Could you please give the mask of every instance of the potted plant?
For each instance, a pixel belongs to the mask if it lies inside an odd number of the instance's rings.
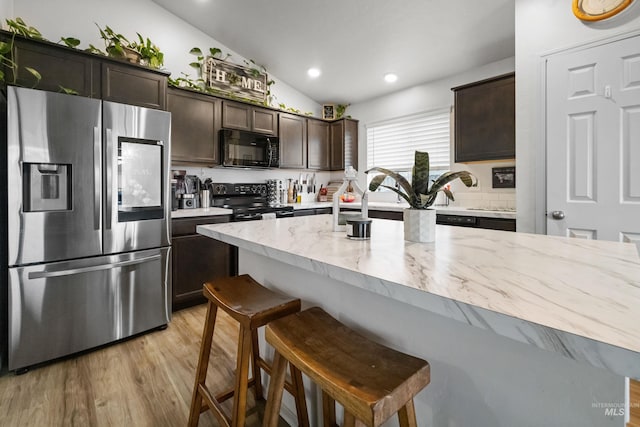
[[[141,54],[132,48],[128,39],[124,36],[112,30],[109,26],[105,26],[104,30],[97,24],[101,37],[104,41],[107,54],[112,57],[125,59],[133,63],[138,63],[141,58]]]
[[[153,68],[162,68],[164,61],[164,55],[156,45],[147,37],[146,40],[138,33],[136,33],[138,37],[138,42],[134,42],[130,44],[130,48],[139,53],[141,57],[140,63],[143,65],[149,66]]]
[[[407,201],[410,207],[403,212],[405,240],[416,242],[433,242],[435,238],[435,231],[436,211],[430,208],[436,200],[438,192],[443,192],[449,200],[454,201],[453,194],[446,185],[459,178],[467,187],[477,186],[477,179],[469,171],[444,172],[429,185],[429,153],[416,150],[411,182],[396,172],[384,168],[374,167],[366,171],[366,173],[377,171],[381,173],[373,178],[369,186],[369,191],[375,191],[380,187],[388,188]],[[383,184],[383,181],[388,177],[392,178],[398,183],[399,188]]]

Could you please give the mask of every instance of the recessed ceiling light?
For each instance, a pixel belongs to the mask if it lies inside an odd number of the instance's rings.
[[[307,72],[308,75],[313,78],[316,78],[320,76],[321,72],[319,69],[315,68],[309,68]]]
[[[384,75],[384,80],[388,83],[392,83],[397,81],[398,77],[396,74],[392,73],[388,73]]]

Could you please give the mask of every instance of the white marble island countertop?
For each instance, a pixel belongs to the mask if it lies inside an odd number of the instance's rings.
[[[636,245],[457,227],[437,226],[436,242],[427,245],[403,241],[402,222],[373,219],[371,241],[348,240],[343,233],[331,231],[331,215],[320,215],[275,220],[198,226],[199,233],[279,261],[327,276],[448,317],[530,344],[634,378],[640,377],[640,260]]]

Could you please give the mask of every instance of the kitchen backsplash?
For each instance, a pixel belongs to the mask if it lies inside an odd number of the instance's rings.
[[[299,180],[301,172],[304,175],[313,175],[314,171],[310,170],[276,169],[244,169],[226,168],[218,167],[214,168],[200,167],[189,167],[176,165],[172,166],[172,170],[186,170],[188,175],[196,175],[203,181],[207,178],[211,178],[213,182],[226,183],[257,183],[264,182],[269,179],[280,179],[285,180],[285,185],[288,179]],[[322,183],[325,187],[331,179],[340,179],[344,176],[343,172],[336,172],[316,171],[316,192]]]
[[[493,167],[504,167],[513,166],[513,164],[508,162],[488,162],[485,163],[454,164],[451,170],[467,170],[475,175],[478,179],[478,183],[477,187],[468,188],[458,180],[451,183],[451,189],[454,195],[455,201],[449,202],[449,206],[473,208],[493,209],[502,210],[516,210],[516,188],[492,188],[492,181],[491,176]],[[369,195],[369,201],[392,202],[398,201],[398,197],[390,191],[377,191]],[[435,204],[442,205],[446,203],[444,194],[440,192]]]
[[[449,203],[449,206],[502,209],[516,210],[516,189],[493,189],[491,183],[491,164],[485,164],[457,164],[456,170],[464,169],[469,170],[477,176],[479,180],[478,187],[468,188],[456,181],[452,185],[455,201]],[[314,171],[308,170],[280,169],[240,169],[216,167],[217,168],[197,167],[173,166],[173,170],[186,170],[189,175],[196,175],[203,181],[207,178],[211,178],[213,182],[236,183],[246,183],[263,182],[269,179],[284,179],[286,185],[287,179],[300,180],[300,173],[313,175]],[[321,184],[325,186],[332,180],[341,181],[345,174],[341,171],[329,172],[323,171],[316,171],[316,193],[319,189]],[[397,202],[397,195],[389,191],[369,193],[369,201]],[[442,192],[435,204],[444,204],[444,197]],[[509,166],[500,162],[497,166]]]

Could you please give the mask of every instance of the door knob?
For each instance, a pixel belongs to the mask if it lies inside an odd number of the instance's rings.
[[[561,220],[565,218],[565,215],[563,211],[555,211],[551,212],[551,217],[556,220]]]

